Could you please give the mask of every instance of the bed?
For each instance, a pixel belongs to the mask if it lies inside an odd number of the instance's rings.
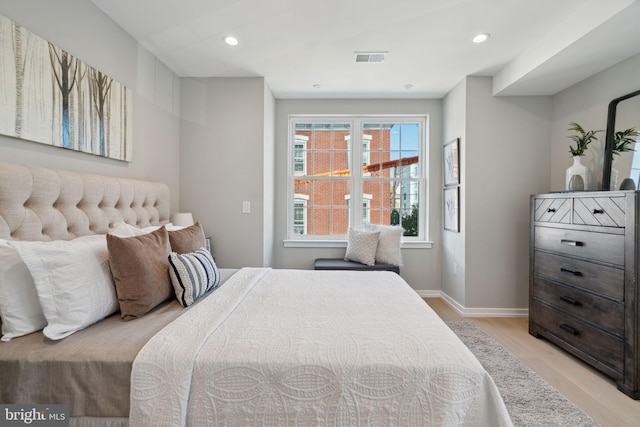
[[[220,425],[291,426],[428,425],[511,426],[511,421],[493,380],[459,339],[398,274],[387,272],[284,270],[265,268],[217,269],[218,284],[184,308],[184,301],[174,295],[130,321],[122,320],[129,308],[101,307],[106,315],[76,327],[71,333],[55,329],[55,320],[46,315],[44,330],[16,334],[8,341],[0,342],[0,403],[62,403],[70,405],[71,425],[116,426],[188,426]],[[37,298],[46,314],[48,300],[43,300],[38,271],[32,271],[25,245],[66,247],[84,239],[90,249],[108,239],[119,225],[157,230],[142,236],[168,232],[170,203],[168,188],[164,184],[0,163],[0,252],[14,248],[35,279]],[[3,321],[11,319],[7,303],[0,288],[0,312]],[[0,267],[0,287],[13,277]],[[84,292],[94,283],[88,280],[78,292]],[[95,268],[105,270],[104,260]],[[107,288],[105,299],[114,298]],[[52,332],[63,336],[50,339]]]

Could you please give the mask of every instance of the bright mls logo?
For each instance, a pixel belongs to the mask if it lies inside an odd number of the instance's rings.
[[[48,405],[34,404],[0,404],[0,427],[25,426],[56,427],[69,427],[69,405],[59,404]]]

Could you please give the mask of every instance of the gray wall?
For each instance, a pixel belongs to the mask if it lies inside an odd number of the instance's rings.
[[[128,163],[0,135],[0,160],[15,163],[163,182],[169,185],[173,195],[172,210],[177,210],[179,194],[179,165],[176,160],[179,155],[179,79],[167,68],[92,4],[84,0],[0,0],[0,12],[46,40],[52,42],[84,62],[103,72],[131,89],[134,95],[133,104],[133,134],[134,142],[133,161]]]
[[[421,114],[429,116],[428,152],[429,236],[435,243],[431,249],[402,249],[404,265],[401,269],[401,275],[414,289],[422,291],[440,290],[441,286],[441,211],[441,165],[442,117],[440,100],[406,100],[387,99],[383,100],[276,100],[276,170],[275,181],[276,185],[275,200],[275,267],[308,269],[312,268],[314,259],[320,257],[344,257],[345,248],[285,248],[282,243],[286,238],[286,211],[288,124],[288,115],[293,114]]]
[[[467,83],[466,142],[465,146],[466,162],[466,219],[465,306],[469,308],[528,308],[529,212],[529,195],[545,189],[548,184],[549,170],[549,124],[551,116],[551,97],[492,97],[492,79],[484,77],[468,77]]]
[[[460,307],[465,307],[465,270],[466,203],[460,203],[461,224],[460,233],[442,231],[442,292]],[[467,176],[466,169],[467,160],[466,149],[466,115],[467,93],[467,82],[465,78],[449,92],[443,100],[443,131],[444,137],[440,144],[442,145],[456,138],[460,138],[460,167],[461,171],[460,200],[465,201]]]
[[[266,83],[264,86],[264,147],[263,154],[264,158],[263,165],[263,184],[264,188],[263,193],[264,202],[263,219],[263,266],[273,266],[273,254],[275,242],[275,99],[272,94],[270,89]]]
[[[201,80],[191,79],[182,79],[182,113],[180,159],[181,178],[180,183],[181,192],[180,203],[181,209],[192,212],[196,220],[201,222],[207,234],[213,238],[213,250],[218,264],[223,267],[264,266],[272,259],[273,237],[273,124],[273,98],[263,78],[210,78]],[[247,215],[242,213],[242,201],[250,201],[252,211]]]
[[[443,291],[455,306],[469,315],[525,315],[528,302],[529,194],[547,189],[549,176],[549,124],[551,116],[551,97],[493,97],[492,92],[492,79],[487,77],[468,77],[448,94],[444,102],[445,142],[455,137],[461,137],[461,231],[458,235],[448,232],[443,234]],[[457,264],[457,274],[454,274],[453,263]]]
[[[613,99],[640,89],[640,54],[637,54],[553,96],[553,116],[550,139],[551,182],[549,190],[563,190],[565,186],[565,171],[573,162],[568,150],[571,141],[567,138],[572,132],[567,131],[570,122],[577,122],[587,129],[595,130],[606,129],[608,103]],[[583,159],[583,163],[590,168],[591,175],[592,189],[600,189],[604,143],[604,133],[600,133],[599,140],[590,144]]]

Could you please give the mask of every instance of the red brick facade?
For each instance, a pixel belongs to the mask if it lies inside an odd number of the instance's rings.
[[[305,152],[306,166],[305,179],[295,180],[295,195],[306,195],[306,234],[320,235],[339,234],[347,234],[349,225],[349,196],[353,190],[349,188],[349,141],[345,138],[350,135],[350,131],[305,131],[297,130],[296,135],[308,138]],[[363,191],[369,204],[369,223],[390,224],[391,201],[393,196],[388,182],[364,181]],[[382,129],[367,132],[369,143],[368,161],[367,165],[380,165],[390,159],[390,129]],[[371,176],[382,177],[389,177],[389,168],[378,167],[376,172],[371,173]],[[313,179],[314,176],[334,176],[332,180]],[[362,164],[354,161],[354,165]],[[339,177],[344,175],[345,179]]]

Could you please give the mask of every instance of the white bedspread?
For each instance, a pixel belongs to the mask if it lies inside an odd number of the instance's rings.
[[[435,313],[398,275],[388,272],[274,270],[245,268],[234,275],[221,287],[156,335],[142,350],[134,363],[132,377],[130,426],[385,426],[510,426],[511,422],[494,382],[471,353]]]

